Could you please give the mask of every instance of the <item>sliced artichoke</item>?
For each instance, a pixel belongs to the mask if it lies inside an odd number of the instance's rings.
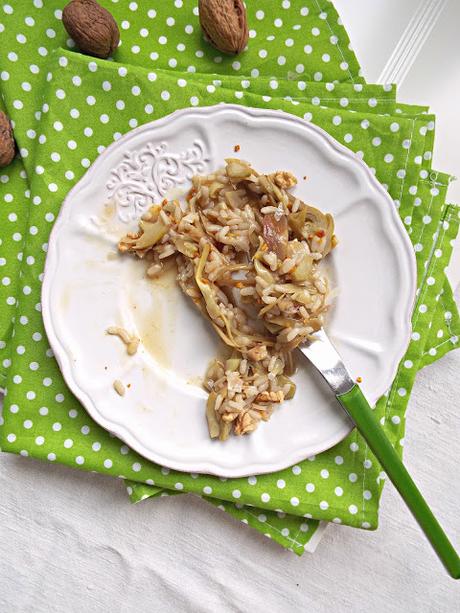
[[[284,396],[285,399],[288,400],[293,398],[295,394],[296,390],[296,386],[295,384],[288,376],[284,375],[279,375],[277,379],[278,384],[283,387],[287,384],[288,386],[289,384],[289,390]]]
[[[160,217],[152,223],[151,221],[141,220],[139,224],[142,232],[138,238],[129,243],[124,238],[121,242],[128,243],[129,249],[134,251],[147,249],[154,246],[156,244],[163,238],[168,231],[168,227]]]
[[[218,438],[220,433],[220,423],[214,408],[217,396],[215,392],[211,391],[208,397],[206,407],[206,415],[208,426],[209,434],[211,439]]]
[[[198,247],[195,243],[186,240],[182,237],[178,237],[178,238],[174,240],[174,244],[178,251],[187,257],[192,259],[198,255],[199,251]]]
[[[289,234],[287,216],[282,214],[278,219],[276,212],[275,214],[266,214],[263,218],[263,236],[269,250],[275,253],[280,260],[284,260],[286,256]]]
[[[311,276],[313,264],[313,258],[310,254],[305,253],[299,263],[295,266],[294,270],[290,274],[292,279],[297,282],[302,282],[308,280]]]
[[[249,164],[245,161],[233,158],[229,158],[225,160],[227,164],[226,169],[227,176],[232,179],[242,180],[249,177],[253,172]]]

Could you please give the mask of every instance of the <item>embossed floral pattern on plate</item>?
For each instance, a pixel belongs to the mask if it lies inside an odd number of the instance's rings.
[[[124,160],[111,172],[110,178],[106,185],[109,197],[115,202],[120,220],[125,222],[134,221],[142,214],[153,201],[163,198],[171,189],[176,188],[191,180],[193,175],[205,172],[209,157],[203,142],[197,139],[190,148],[178,153],[169,151],[168,142],[162,142],[158,145],[149,143],[139,151],[135,150],[127,152],[124,156]]]

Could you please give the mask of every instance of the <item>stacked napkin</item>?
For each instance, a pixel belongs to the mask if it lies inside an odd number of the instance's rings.
[[[124,478],[132,500],[174,493],[193,492],[299,554],[313,542],[321,519],[368,529],[376,528],[379,500],[385,476],[362,437],[355,431],[333,449],[277,473],[238,479],[221,479],[206,475],[182,473],[149,462],[95,424],[66,387],[46,338],[41,316],[40,291],[49,233],[65,196],[105,147],[130,129],[185,107],[230,102],[248,106],[281,109],[322,127],[364,159],[392,197],[413,244],[417,260],[418,290],[414,309],[412,339],[392,385],[375,407],[383,428],[399,451],[403,450],[406,407],[417,370],[459,345],[460,320],[445,273],[460,220],[457,207],[445,203],[450,177],[431,168],[436,118],[426,108],[398,104],[394,87],[366,84],[333,4],[322,0],[248,0],[249,49],[237,57],[223,56],[203,40],[198,21],[196,2],[185,0],[100,2],[113,13],[121,29],[121,45],[107,62],[81,55],[61,24],[63,1],[35,0],[26,7],[21,0],[10,0],[0,17],[3,50],[0,60],[2,103],[13,122],[20,155],[0,176],[0,364],[5,397],[0,439],[2,450]]]

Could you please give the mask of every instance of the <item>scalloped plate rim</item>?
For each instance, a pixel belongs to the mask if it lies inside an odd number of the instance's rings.
[[[241,106],[236,104],[220,103],[216,105],[197,107],[189,107],[177,110],[165,116],[137,127],[106,147],[67,194],[64,199],[49,238],[41,295],[43,321],[50,344],[66,384],[96,422],[102,427],[119,438],[139,454],[161,466],[184,472],[196,472],[230,478],[236,478],[273,472],[287,468],[308,457],[328,450],[343,440],[353,429],[354,425],[349,421],[346,426],[336,434],[317,446],[310,445],[307,451],[300,449],[293,451],[287,459],[273,464],[254,462],[244,467],[231,468],[223,467],[208,461],[194,462],[192,467],[186,462],[167,459],[142,445],[128,427],[119,423],[110,422],[100,414],[90,397],[73,379],[69,357],[54,329],[50,304],[48,300],[57,263],[56,254],[57,241],[55,240],[60,228],[65,222],[66,205],[78,191],[82,189],[95,173],[103,158],[114,150],[121,147],[135,136],[143,132],[159,129],[183,115],[212,115],[225,109],[254,117],[272,117],[297,123],[302,129],[311,130],[319,135],[339,153],[348,157],[349,161],[364,170],[370,183],[386,201],[394,230],[399,234],[411,275],[409,292],[402,323],[406,326],[405,334],[401,334],[400,350],[393,360],[391,382],[396,375],[399,363],[410,341],[412,329],[411,324],[411,317],[416,295],[416,262],[412,244],[390,196],[373,174],[366,163],[322,128],[284,111]]]

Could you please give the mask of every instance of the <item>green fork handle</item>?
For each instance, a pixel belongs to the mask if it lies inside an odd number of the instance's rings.
[[[460,579],[460,558],[423,497],[377,420],[373,411],[369,405],[358,385],[355,385],[351,390],[344,394],[338,395],[337,398],[354,422],[357,428],[384,469],[387,475],[402,497],[450,575],[456,579]]]

